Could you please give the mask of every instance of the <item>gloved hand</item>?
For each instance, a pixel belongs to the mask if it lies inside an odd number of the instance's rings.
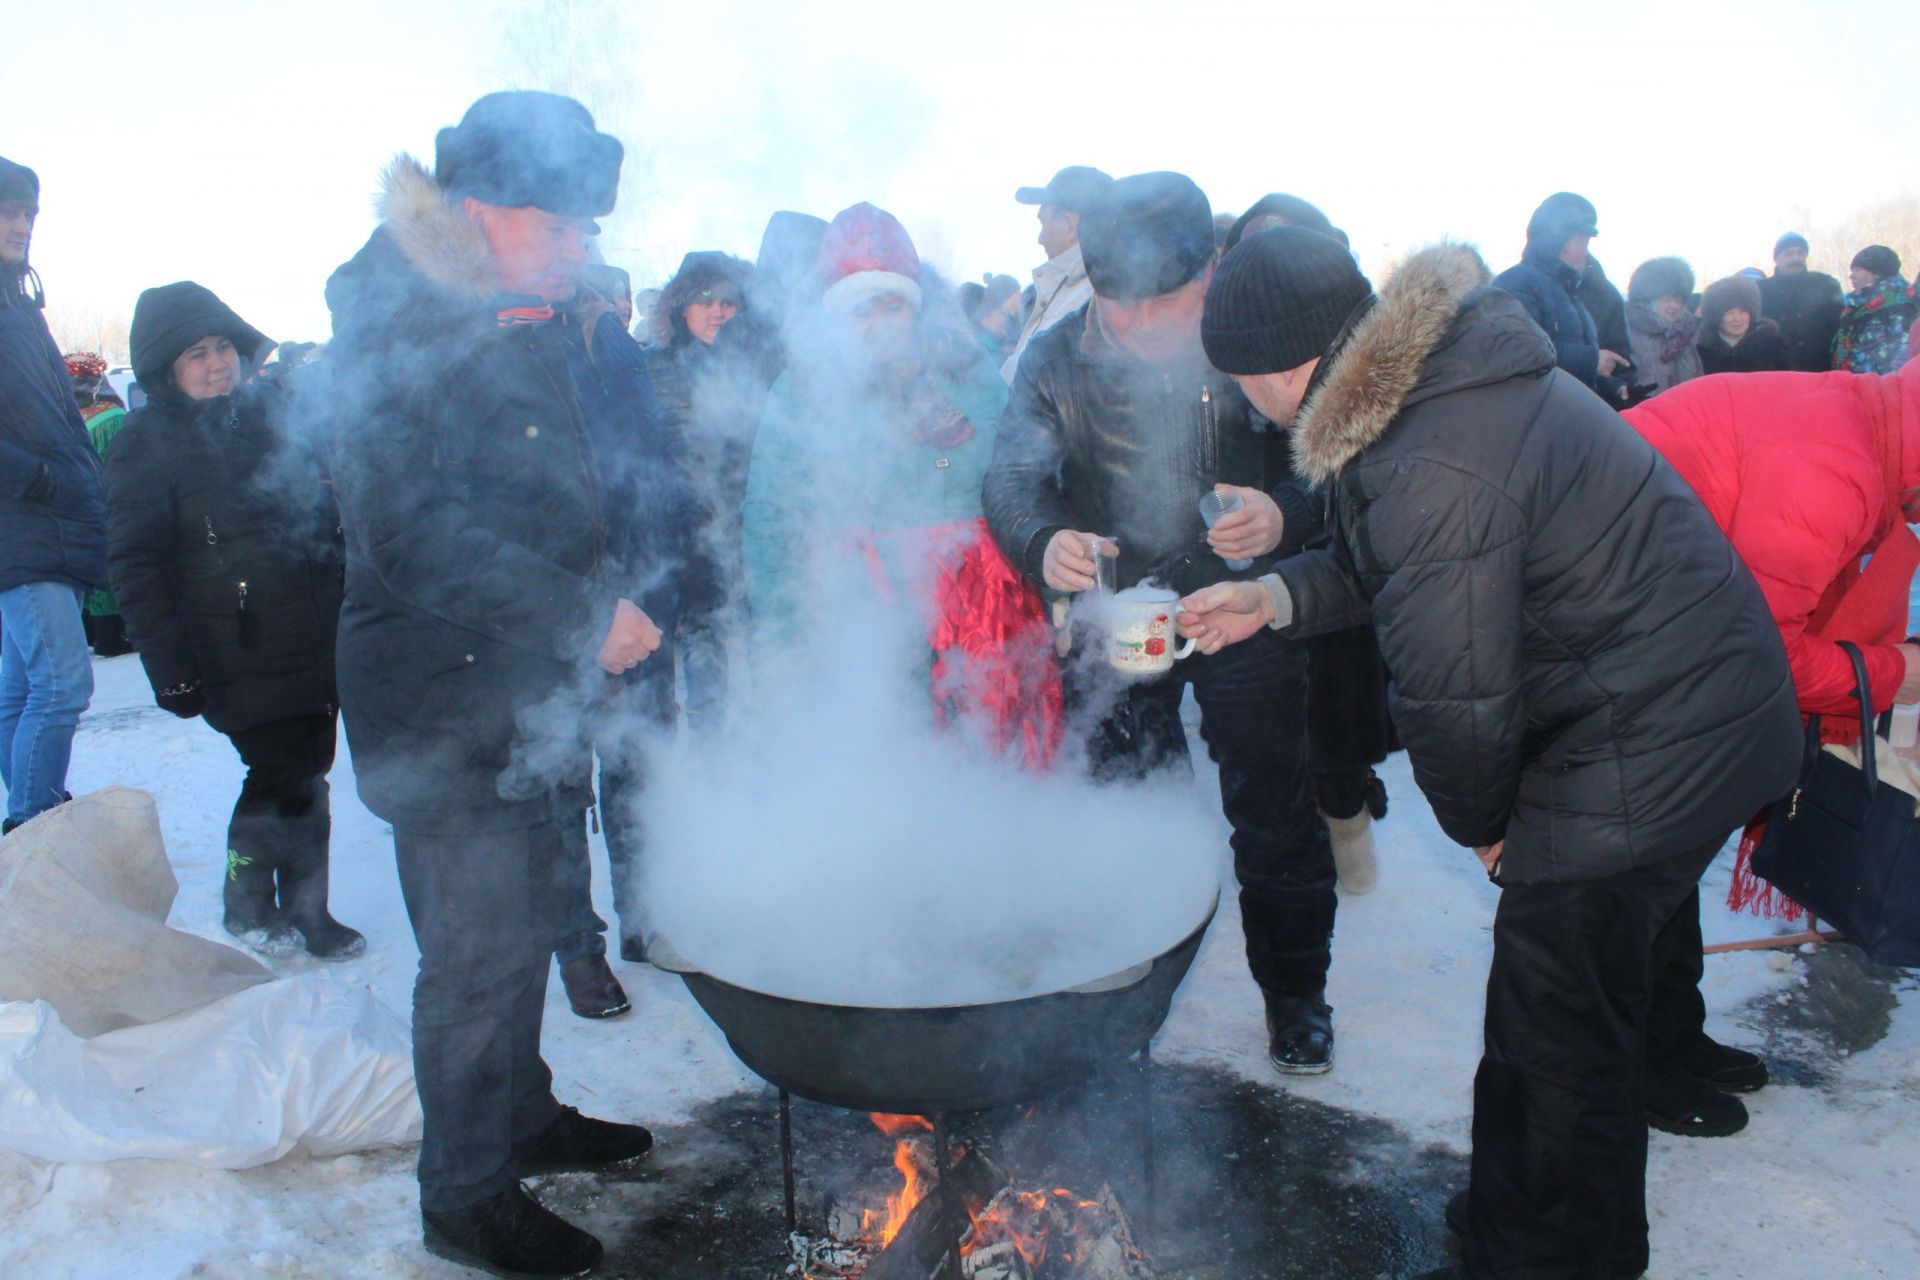
[[[51,505],[58,493],[58,486],[47,464],[43,461],[39,466],[34,477],[28,484],[22,494],[23,499],[45,505]]]
[[[187,682],[181,685],[174,686],[156,693],[156,704],[173,715],[189,720],[203,713],[204,707],[204,697],[196,682]]]

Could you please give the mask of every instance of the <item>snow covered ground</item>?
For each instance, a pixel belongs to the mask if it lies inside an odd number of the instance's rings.
[[[1920,1001],[1907,977],[1802,957],[1750,951],[1708,958],[1706,988],[1712,1030],[1724,1040],[1764,1047],[1785,1079],[1751,1098],[1752,1125],[1732,1139],[1687,1141],[1654,1133],[1649,1175],[1655,1277],[1915,1277],[1920,1267]],[[1384,874],[1376,892],[1342,902],[1331,991],[1339,1039],[1337,1069],[1321,1079],[1279,1079],[1266,1064],[1258,999],[1246,974],[1231,893],[1154,1049],[1158,1059],[1217,1065],[1264,1086],[1390,1122],[1414,1141],[1465,1150],[1494,892],[1471,857],[1443,839],[1399,758],[1386,769],[1393,811],[1379,829]],[[458,1274],[419,1247],[410,1149],[320,1160],[299,1153],[254,1171],[219,1172],[154,1161],[59,1166],[0,1152],[0,1277],[426,1277]],[[154,708],[136,658],[95,661],[98,689],[77,741],[70,786],[77,793],[121,783],[156,793],[168,847],[182,887],[173,924],[218,939],[222,834],[242,770],[227,743],[200,722],[181,722]],[[592,1113],[664,1123],[686,1120],[700,1104],[758,1086],[675,978],[646,967],[616,964],[636,1009],[612,1023],[588,1023],[570,1015],[556,979],[550,990],[545,1045],[560,1097]],[[367,955],[328,971],[339,981],[364,986],[404,1014],[416,959],[384,826],[356,802],[344,750],[334,776],[334,913],[369,936]],[[1725,858],[1704,886],[1708,940],[1760,934],[1772,926],[1724,912]],[[595,884],[603,915],[610,915],[602,861]],[[284,973],[316,969],[305,958],[278,963]],[[674,1258],[660,1258],[650,1275],[675,1276]]]

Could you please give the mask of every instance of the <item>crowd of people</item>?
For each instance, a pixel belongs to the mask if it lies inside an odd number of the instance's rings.
[[[1582,196],[1557,192],[1531,215],[1523,260],[1496,276],[1472,247],[1445,242],[1414,254],[1376,291],[1327,213],[1280,192],[1229,218],[1185,175],[1068,168],[1013,197],[1038,212],[1040,267],[955,286],[921,259],[907,226],[877,207],[772,215],[755,261],[699,249],[643,305],[593,240],[613,204],[624,150],[571,98],[514,91],[487,95],[438,135],[432,166],[402,155],[385,170],[374,234],[326,283],[332,341],[279,347],[199,282],[162,284],[139,295],[129,345],[144,403],[127,414],[96,355],[57,351],[29,257],[39,178],[0,158],[0,749],[10,830],[59,804],[96,653],[137,651],[159,707],[218,729],[247,769],[227,831],[224,926],[256,951],[343,958],[369,944],[328,912],[329,775],[342,716],[362,801],[389,824],[420,961],[413,1008],[424,1242],[434,1253],[510,1275],[578,1275],[601,1248],[520,1186],[535,1171],[616,1168],[650,1152],[649,1131],[561,1106],[539,1048],[550,965],[584,1018],[628,1009],[591,896],[588,823],[605,825],[621,961],[645,962],[651,934],[640,889],[650,753],[676,736],[709,744],[751,713],[741,676],[807,628],[823,597],[907,603],[929,725],[1021,766],[1122,786],[1190,766],[1180,703],[1190,688],[1229,826],[1248,961],[1277,1071],[1330,1071],[1336,1028],[1326,990],[1340,892],[1365,893],[1379,875],[1370,826],[1387,808],[1375,765],[1403,746],[1437,819],[1500,886],[1468,1187],[1447,1209],[1462,1256],[1430,1277],[1637,1275],[1647,1266],[1646,1127],[1703,1138],[1737,1131],[1766,1064],[1705,1034],[1697,882],[1708,863],[1798,776],[1804,715],[1845,709],[1854,685],[1841,640],[1863,648],[1876,709],[1920,698],[1920,644],[1904,641],[1920,451],[1915,295],[1890,247],[1862,248],[1844,292],[1791,233],[1773,246],[1774,267],[1696,286],[1681,257],[1638,265],[1622,298],[1589,253],[1598,213]],[[1168,587],[1198,655],[1155,679],[1124,681],[1089,656],[1098,615],[1066,606],[1101,583]]]

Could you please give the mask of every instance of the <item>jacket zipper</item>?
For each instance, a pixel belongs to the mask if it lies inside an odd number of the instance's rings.
[[[1216,475],[1218,454],[1215,411],[1210,385],[1203,380],[1200,397],[1203,426],[1201,441],[1201,460],[1204,472],[1211,477]]]

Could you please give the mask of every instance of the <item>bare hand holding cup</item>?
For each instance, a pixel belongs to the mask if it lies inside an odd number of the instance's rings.
[[[632,602],[622,597],[617,603],[613,621],[596,657],[597,664],[610,675],[618,675],[637,665],[660,648],[662,635],[658,627]]]
[[[1274,618],[1272,600],[1264,586],[1257,582],[1224,582],[1195,592],[1181,599],[1176,622],[1180,633],[1194,639],[1200,652],[1212,655],[1228,645],[1245,640],[1270,623]]]
[[[1118,548],[1111,540],[1103,539],[1100,535],[1074,530],[1060,530],[1050,539],[1043,556],[1043,579],[1047,586],[1059,591],[1078,592],[1093,588],[1098,583],[1098,567],[1093,557],[1093,548],[1098,547],[1102,556],[1109,558],[1118,556]]]
[[[1211,549],[1225,561],[1245,561],[1268,554],[1279,546],[1284,532],[1284,518],[1275,501],[1264,491],[1251,487],[1217,484],[1214,491],[1226,496],[1238,496],[1241,504],[1215,518],[1208,532],[1207,541]],[[1235,563],[1230,568],[1243,567]]]

